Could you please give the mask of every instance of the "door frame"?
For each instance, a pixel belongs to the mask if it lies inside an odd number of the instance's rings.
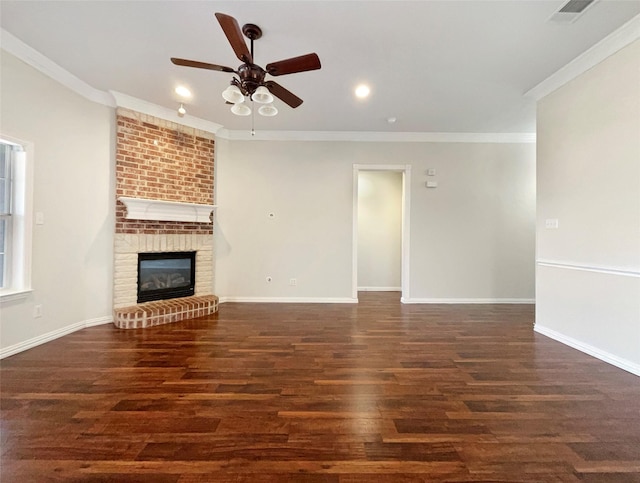
[[[358,266],[358,180],[360,171],[389,171],[402,173],[402,214],[401,269],[401,302],[404,303],[410,299],[410,278],[409,274],[410,260],[410,205],[411,165],[353,164],[353,199],[352,254],[352,298],[357,300],[358,294],[358,282],[357,278]]]

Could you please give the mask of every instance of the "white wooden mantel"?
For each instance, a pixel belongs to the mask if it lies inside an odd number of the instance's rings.
[[[217,205],[210,205],[180,202],[126,197],[117,198],[126,206],[127,213],[125,218],[130,219],[161,221],[174,221],[204,223],[211,223],[210,215]]]

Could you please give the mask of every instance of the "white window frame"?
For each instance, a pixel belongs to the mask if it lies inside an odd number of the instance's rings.
[[[0,288],[0,302],[26,297],[32,291],[31,280],[32,236],[33,204],[33,169],[34,149],[33,144],[0,133],[0,139],[2,143],[18,146],[12,157],[11,178],[12,176],[11,197],[12,212],[9,218],[7,251],[5,259],[6,268],[5,273],[6,278],[4,287]]]

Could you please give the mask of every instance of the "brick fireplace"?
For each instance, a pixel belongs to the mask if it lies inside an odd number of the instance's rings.
[[[143,328],[211,314],[217,312],[218,300],[212,290],[214,269],[212,220],[209,215],[213,206],[213,183],[214,139],[213,134],[125,109],[117,109],[116,190],[116,227],[114,253],[114,324],[121,328]],[[184,252],[196,252],[195,296],[137,303],[138,253]]]

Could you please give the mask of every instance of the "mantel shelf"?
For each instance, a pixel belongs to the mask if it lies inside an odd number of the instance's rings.
[[[126,206],[127,211],[126,218],[131,219],[158,221],[173,221],[203,223],[211,223],[210,216],[216,205],[210,205],[180,202],[126,197],[117,198]]]

